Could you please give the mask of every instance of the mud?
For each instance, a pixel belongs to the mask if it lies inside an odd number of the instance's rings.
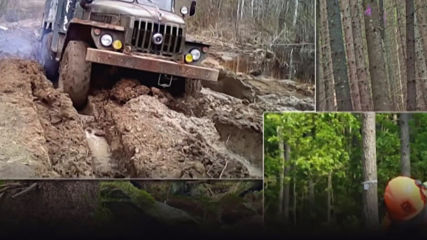
[[[53,87],[52,83],[46,79],[40,65],[33,61],[38,56],[39,22],[29,19],[13,22],[5,22],[0,19],[0,60],[0,82],[0,178],[43,178],[48,177],[71,178],[115,177],[120,178],[134,177],[145,178],[262,178],[262,127],[263,113],[267,111],[314,110],[314,85],[294,81],[271,78],[263,62],[274,57],[271,52],[249,48],[239,52],[226,46],[213,46],[210,55],[203,64],[221,70],[218,83],[206,83],[197,97],[174,97],[167,91],[153,87],[142,86],[139,81],[129,78],[118,81],[108,81],[109,86],[94,87],[89,98],[89,105],[79,113],[74,109],[68,96]],[[99,73],[100,82],[105,83],[108,76]]]
[[[2,79],[1,91],[2,125],[1,150],[1,177],[16,176],[20,178],[47,177],[129,177],[152,178],[245,178],[262,177],[261,110],[238,99],[203,88],[200,98],[174,99],[168,92],[155,88],[150,89],[132,80],[121,80],[110,90],[97,90],[90,98],[90,105],[80,114],[74,109],[68,96],[56,89],[45,77],[40,66],[36,62],[20,60],[1,60],[0,65]]]
[[[101,90],[90,97],[90,103],[95,122],[101,125],[105,132],[107,140],[110,144],[113,158],[117,159],[120,171],[127,173],[130,177],[153,178],[237,178],[252,177],[237,157],[229,153],[216,129],[213,120],[206,118],[199,118],[181,113],[168,108],[163,102],[167,99],[168,94],[154,88],[150,90],[149,95],[141,95],[123,104],[122,100],[118,101],[117,92],[123,98],[129,98],[121,93],[125,92],[132,96],[137,90],[129,89],[129,80],[124,80],[117,83],[110,92]],[[132,88],[137,89],[142,86],[138,85]]]
[[[2,179],[11,176],[18,178],[47,177],[88,177],[93,176],[91,165],[91,157],[81,121],[68,96],[54,89],[51,83],[46,79],[40,66],[35,62],[20,60],[0,60],[0,93],[1,101],[0,105],[3,110],[0,115],[2,129],[0,138],[1,174]],[[14,161],[15,168],[10,167]]]

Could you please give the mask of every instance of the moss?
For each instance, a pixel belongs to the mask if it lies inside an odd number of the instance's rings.
[[[119,200],[123,199],[124,200],[129,199],[137,206],[141,208],[146,208],[147,206],[151,206],[155,203],[155,199],[151,195],[145,191],[137,188],[127,181],[117,181],[113,182],[100,182],[100,200],[103,201]]]
[[[103,204],[98,204],[98,205],[93,214],[93,218],[94,218],[97,224],[102,225],[109,223],[113,221],[114,217],[113,213],[107,208],[103,206],[101,205]]]

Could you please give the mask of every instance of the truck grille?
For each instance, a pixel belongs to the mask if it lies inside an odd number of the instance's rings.
[[[181,47],[183,39],[183,29],[175,25],[161,24],[139,20],[134,21],[134,26],[132,35],[131,44],[136,47],[137,51],[151,53],[160,55],[171,56],[181,51]],[[163,36],[163,43],[160,45],[155,45],[152,40],[152,36],[156,33],[161,33]]]

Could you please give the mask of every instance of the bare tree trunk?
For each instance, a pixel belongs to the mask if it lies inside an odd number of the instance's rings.
[[[402,176],[406,176],[410,177],[411,176],[410,159],[410,145],[409,126],[409,122],[410,114],[406,113],[402,113],[401,115],[400,113],[400,119],[399,123],[400,127],[400,133],[401,155],[401,172]]]
[[[366,226],[370,229],[374,229],[378,227],[379,223],[378,212],[377,171],[376,160],[376,140],[375,117],[375,113],[370,112],[370,113],[362,113],[363,124],[362,128],[363,146],[363,176],[364,180],[363,187],[364,188],[363,195],[363,214],[365,221]]]
[[[405,43],[406,35],[406,18],[402,15],[406,14],[406,5],[405,1],[398,0],[394,0],[394,4],[396,7],[397,24],[396,29],[396,39],[399,57],[398,60],[400,71],[399,69],[400,75],[400,83],[399,81],[400,86],[402,101],[402,109],[405,110],[407,109],[407,74],[406,61],[407,57],[406,48],[406,41]]]
[[[240,19],[243,19],[244,14],[244,10],[245,0],[241,0],[241,4],[240,11],[241,11],[240,15]]]
[[[251,0],[251,16],[253,19],[254,15],[254,1],[256,0]]]
[[[352,111],[352,106],[351,97],[349,83],[347,72],[347,62],[345,53],[343,36],[342,31],[341,18],[339,4],[338,0],[328,0],[327,4],[328,24],[329,28],[330,42],[332,54],[332,63],[334,71],[335,87],[337,106],[339,111]]]
[[[407,47],[407,79],[408,83],[407,88],[407,111],[415,111],[416,109],[416,80],[415,71],[416,73],[415,64],[415,29],[414,22],[415,24],[414,13],[415,15],[414,8],[414,0],[406,0],[406,13],[407,21],[406,19]]]
[[[353,106],[353,110],[358,111],[362,110],[361,108],[360,93],[358,83],[357,72],[356,59],[354,49],[354,45],[352,27],[352,21],[350,11],[350,0],[341,0],[341,7],[343,12],[342,16],[344,32],[346,48],[348,63],[349,77],[350,85],[350,89]]]
[[[321,36],[321,40],[320,49],[319,49],[322,61],[321,64],[322,69],[323,77],[322,81],[324,85],[325,99],[325,103],[326,105],[324,109],[318,109],[324,111],[331,111],[336,110],[335,103],[335,99],[334,78],[333,69],[331,59],[332,59],[331,55],[331,51],[329,43],[329,30],[327,18],[326,0],[320,0],[319,3],[320,21],[322,26],[321,30],[323,30],[319,33]]]
[[[365,14],[365,26],[368,49],[369,61],[369,67],[371,75],[371,79],[372,89],[374,100],[374,110],[379,111],[389,111],[394,109],[391,103],[390,94],[388,90],[387,76],[384,56],[383,51],[381,35],[381,29],[379,29],[380,23],[383,19],[379,15],[378,5],[376,0],[363,0],[364,5],[364,9],[366,9],[367,14]]]
[[[297,22],[298,16],[299,0],[294,0],[296,1],[295,5],[295,9],[293,23],[293,28],[295,28]]]
[[[359,1],[352,0],[351,2],[350,0],[351,8],[352,27],[354,42],[355,58],[357,70],[358,83],[360,94],[361,108],[365,111],[371,111],[375,108],[373,106],[373,101],[371,88],[369,80],[368,70],[366,60],[364,39],[362,35],[362,24],[363,20],[361,20],[360,8]]]
[[[399,111],[403,111],[404,109],[401,81],[402,74],[402,70],[401,65],[399,60],[400,56],[400,47],[402,47],[398,45],[398,40],[400,37],[398,34],[398,28],[396,12],[396,6],[393,1],[384,1],[386,18],[385,29],[386,45],[390,46],[385,48],[389,51],[390,66],[389,70],[391,78],[391,96],[395,105],[394,110]]]
[[[324,72],[324,62],[328,60],[323,58],[325,58],[323,51],[323,36],[320,32],[316,32],[317,39],[316,40],[316,50],[317,48],[316,57],[316,69],[317,73],[316,78],[316,110],[319,111],[323,111],[327,110],[326,106],[326,101],[325,84],[324,82],[326,78],[326,76]],[[317,19],[316,24],[316,29],[319,29],[326,27],[321,25],[321,21],[320,10],[318,10],[316,14]],[[319,0],[316,0],[316,3],[319,8]]]

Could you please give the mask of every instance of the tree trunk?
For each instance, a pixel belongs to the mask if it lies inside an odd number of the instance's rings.
[[[330,40],[330,45],[332,52],[332,62],[335,81],[335,89],[336,95],[337,107],[339,111],[352,111],[352,105],[350,91],[349,82],[347,74],[347,64],[345,52],[341,21],[340,9],[338,0],[327,0],[327,7],[328,21]]]
[[[410,145],[409,126],[409,122],[410,114],[406,113],[402,113],[401,115],[400,113],[400,119],[399,123],[400,127],[400,133],[401,155],[401,172],[402,176],[406,176],[410,177],[411,176],[410,163]]]
[[[400,87],[402,98],[402,109],[407,111],[407,75],[406,60],[407,56],[406,49],[406,19],[404,16],[406,13],[406,5],[405,1],[398,0],[394,0],[394,4],[396,7],[396,13],[392,15],[398,16],[395,23],[396,27],[396,39],[398,51],[399,58],[398,58],[400,77]]]
[[[376,0],[364,0],[365,18],[365,28],[368,48],[369,62],[369,68],[371,76],[371,81],[374,103],[374,111],[389,111],[394,109],[391,103],[390,94],[388,90],[387,76],[381,36],[380,22],[382,19],[379,15],[378,6]]]
[[[386,43],[388,51],[388,59],[390,59],[390,65],[389,69],[391,81],[390,82],[391,96],[393,100],[394,106],[394,110],[399,111],[403,111],[404,109],[402,89],[401,83],[402,71],[400,60],[400,49],[401,47],[398,42],[399,37],[398,32],[398,28],[396,12],[396,4],[392,1],[384,1],[385,9],[386,20],[385,25],[385,33]]]
[[[280,170],[279,177],[279,193],[278,212],[279,216],[282,216],[283,212],[283,208],[284,204],[283,200],[284,192],[284,167],[285,159],[284,146],[284,142],[282,133],[283,129],[280,125],[277,128],[277,133],[279,140],[279,149],[280,165],[279,172]]]
[[[299,0],[295,0],[295,9],[294,14],[293,25],[294,30],[297,22],[298,16],[299,3]]]
[[[295,226],[297,223],[297,199],[296,182],[296,177],[294,174],[293,183],[293,222]]]
[[[323,34],[317,32],[316,47],[317,51],[316,64],[317,77],[316,78],[316,110],[320,111],[324,111],[327,110],[326,105],[326,101],[325,84],[324,82],[326,78],[323,67],[324,67],[324,61],[328,60],[323,58],[325,57],[322,49],[321,51],[321,47],[323,50],[323,42],[324,42],[323,38]],[[326,27],[321,25],[320,16],[320,10],[316,11],[316,15],[317,19],[316,24],[316,29],[320,29]],[[316,0],[316,1],[317,6],[321,6],[319,4],[320,0]]]
[[[423,54],[420,54],[420,62],[419,60],[417,64],[422,65],[418,68],[422,69],[419,79],[423,79],[419,82],[423,82],[422,86],[420,91],[424,91],[424,104],[422,110],[427,110],[427,94],[425,94],[427,90],[427,80],[426,76],[427,70],[426,71],[427,65],[427,10],[427,2],[424,0],[417,0],[415,1],[417,10],[416,15],[419,32],[421,36],[421,40],[422,50]]]
[[[363,123],[362,131],[363,141],[363,176],[364,180],[363,187],[364,188],[363,195],[363,214],[366,226],[370,229],[374,229],[378,227],[379,221],[378,214],[377,177],[376,154],[376,140],[375,117],[375,113],[362,113]]]
[[[332,203],[332,172],[333,171],[329,172],[328,177],[327,195],[327,223],[330,223],[331,221]]]
[[[353,106],[354,111],[361,111],[360,93],[358,84],[357,73],[356,59],[354,49],[354,45],[352,27],[352,21],[350,11],[350,0],[341,0],[341,7],[343,11],[343,15],[342,17],[344,32],[346,48],[347,58],[349,69],[348,67],[349,73],[350,89]]]
[[[309,213],[309,217],[310,222],[314,220],[315,218],[315,212],[314,214],[315,208],[315,184],[311,178],[311,176],[309,176],[308,185],[309,194],[308,192]]]
[[[416,87],[416,78],[415,73],[416,75],[415,62],[415,29],[414,22],[415,24],[414,14],[415,16],[414,7],[414,0],[406,0],[406,17],[407,48],[407,107],[407,111],[416,111],[416,98],[417,94]]]
[[[290,191],[290,181],[286,180],[285,179],[284,188],[284,220],[285,224],[288,224],[289,222],[289,209],[290,195],[289,197]],[[291,154],[290,144],[285,144],[285,160],[284,175],[285,177],[289,177],[289,165]]]
[[[324,109],[318,109],[324,111],[332,111],[336,110],[335,103],[335,98],[334,79],[332,62],[331,51],[329,43],[329,32],[327,16],[326,4],[326,0],[319,0],[320,17],[320,21],[322,26],[320,34],[321,36],[321,40],[320,49],[319,49],[322,61],[321,63],[323,80],[324,85],[325,99],[325,103],[326,105]]]
[[[362,35],[362,24],[363,20],[361,20],[360,8],[359,1],[352,0],[350,1],[351,7],[352,28],[354,41],[355,59],[357,71],[358,87],[359,87],[360,95],[361,108],[365,111],[371,111],[374,109],[373,104],[372,93],[370,85],[365,53],[365,40]]]

